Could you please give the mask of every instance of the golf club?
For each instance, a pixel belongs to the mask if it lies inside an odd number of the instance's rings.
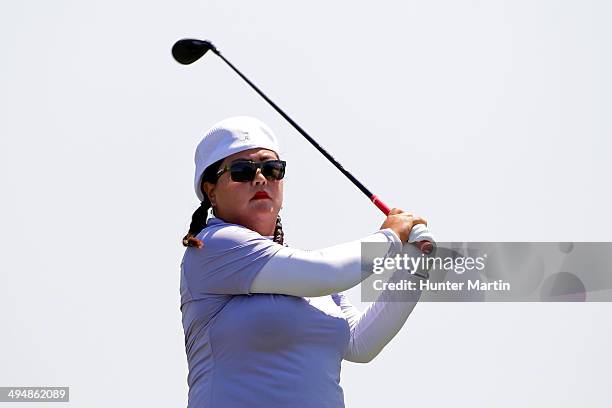
[[[172,54],[176,61],[185,65],[191,64],[199,59],[209,50],[217,55],[235,72],[245,81],[321,153],[380,209],[385,215],[389,215],[390,209],[382,200],[372,193],[324,149],[305,131],[257,87],[219,52],[215,46],[209,41],[193,39],[181,39],[175,43],[172,49]],[[434,248],[431,234],[425,225],[421,224],[415,224],[410,232],[409,242],[414,242],[421,252],[428,254],[432,252]]]

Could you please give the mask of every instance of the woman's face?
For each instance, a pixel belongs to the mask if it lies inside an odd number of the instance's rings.
[[[283,202],[283,180],[267,180],[258,169],[254,179],[249,182],[235,182],[231,180],[230,170],[225,172],[218,179],[216,184],[202,182],[202,189],[209,197],[214,207],[216,216],[230,223],[239,224],[266,236],[273,235],[277,216]],[[231,165],[234,161],[243,160],[258,162],[278,159],[277,154],[271,150],[256,148],[229,155],[223,162],[221,168]]]

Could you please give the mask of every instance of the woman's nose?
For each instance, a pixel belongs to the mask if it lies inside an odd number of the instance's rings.
[[[262,170],[258,168],[256,172],[255,176],[253,180],[253,184],[256,185],[264,185],[267,183],[267,179],[263,175],[261,171]]]

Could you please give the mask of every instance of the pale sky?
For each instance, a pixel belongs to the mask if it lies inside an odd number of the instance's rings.
[[[176,40],[187,37],[208,39],[373,192],[390,205],[423,215],[438,241],[611,241],[610,211],[612,73],[612,4],[604,1],[465,1],[355,2],[191,1],[176,2],[64,1],[4,1],[0,7],[0,112],[0,180],[2,190],[0,280],[0,386],[71,386],[71,407],[186,406],[187,366],[179,305],[179,266],[183,251],[180,240],[198,203],[192,187],[194,149],[208,127],[227,116],[245,114],[259,117],[275,130],[288,165],[282,214],[288,243],[309,250],[359,238],[379,229],[384,217],[367,199],[240,79],[212,53],[190,67],[177,65],[169,50]],[[612,363],[610,304],[425,303],[418,305],[400,333],[374,361],[366,365],[343,362],[342,381],[347,407],[396,406],[440,407],[609,406],[609,368]],[[357,287],[350,291],[352,301],[363,309]]]

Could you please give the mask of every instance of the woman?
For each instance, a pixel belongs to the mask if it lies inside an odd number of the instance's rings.
[[[343,292],[365,279],[361,272],[361,242],[381,242],[381,257],[401,250],[413,225],[427,221],[394,208],[377,232],[362,239],[315,251],[294,249],[285,244],[279,214],[283,200],[283,181],[286,163],[280,160],[277,140],[270,128],[257,119],[242,116],[230,118],[218,123],[209,130],[196,149],[195,191],[202,204],[194,214],[189,232],[182,242],[187,248],[181,266],[181,308],[189,370],[189,408],[222,407],[344,407],[343,392],[339,384],[342,359],[364,363],[373,359],[400,329],[416,303],[389,302],[382,296],[362,313],[352,306]],[[208,211],[212,206],[212,216],[207,220]]]

